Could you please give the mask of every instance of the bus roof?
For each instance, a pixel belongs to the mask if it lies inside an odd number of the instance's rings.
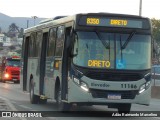
[[[75,20],[75,16],[66,16],[68,17],[64,17],[59,19],[47,19],[43,21],[41,21],[43,22],[35,26],[28,28],[24,30],[24,33],[26,33],[40,29],[53,26],[55,25],[62,24],[67,22],[71,22],[71,21]]]
[[[138,19],[148,19],[149,21],[149,18],[136,15],[122,14],[105,13],[86,13],[82,14],[82,13],[80,14],[76,14],[72,16],[66,16],[60,17],[57,19],[52,18],[54,19],[48,19],[44,20],[37,25],[26,29],[25,28],[24,33],[26,33],[34,31],[38,31],[38,30],[43,28],[47,28],[57,25],[61,25],[61,24],[69,22],[74,21],[79,17],[77,16],[98,16],[117,17],[117,18],[120,17],[129,18],[133,19],[131,18]]]

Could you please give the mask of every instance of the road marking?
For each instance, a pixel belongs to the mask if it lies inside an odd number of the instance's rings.
[[[24,105],[17,105],[23,108],[31,110],[33,108],[28,107]]]
[[[159,119],[160,120],[160,117],[154,117],[152,118]]]
[[[3,97],[0,97],[1,100],[2,98],[13,111],[18,111],[9,100]]]
[[[23,91],[24,94],[31,94],[27,91]]]
[[[7,98],[1,97],[0,98],[0,99],[4,100],[6,103],[11,109],[11,111],[18,111],[14,106]],[[25,118],[17,117],[22,120],[28,120]]]

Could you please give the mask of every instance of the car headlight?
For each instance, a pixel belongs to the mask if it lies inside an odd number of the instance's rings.
[[[4,76],[5,78],[9,78],[9,74],[7,73],[5,73]]]

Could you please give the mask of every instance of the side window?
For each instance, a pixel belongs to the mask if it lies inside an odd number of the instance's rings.
[[[56,34],[56,28],[54,28],[50,30],[49,36],[48,47],[47,52],[47,56],[53,56],[54,54],[55,48]]]
[[[24,36],[23,38],[22,49],[21,56],[23,59],[25,55],[25,51],[27,47],[27,52],[29,48],[27,43],[30,41],[30,36],[26,36],[28,37]],[[28,55],[28,54],[27,53],[27,55]]]
[[[60,26],[59,28],[58,26],[57,35],[56,46],[56,50],[55,55],[58,56],[62,56],[63,47],[64,41],[64,26]]]
[[[36,34],[37,33],[32,33],[30,38],[31,38],[29,42],[29,57],[34,57],[35,55],[35,51],[34,50],[35,46]]]
[[[33,57],[38,57],[40,54],[41,50],[41,46],[42,36],[42,32],[40,31],[41,32],[37,32],[37,35],[35,43],[35,48],[34,46],[35,50],[35,56]]]

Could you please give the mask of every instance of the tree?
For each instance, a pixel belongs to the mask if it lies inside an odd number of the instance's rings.
[[[160,20],[156,20],[154,17],[152,20],[151,18],[152,26],[152,36],[153,44],[152,42],[153,46],[153,59],[157,61],[159,64],[160,60],[159,57],[160,59],[160,48],[159,50],[160,42]]]
[[[154,40],[158,43],[160,44],[160,20],[156,20],[154,17],[152,20],[151,18],[152,26],[152,36],[153,40]]]
[[[16,36],[19,32],[19,27],[14,23],[13,23],[9,26],[8,37],[14,38],[12,37],[16,37]]]

